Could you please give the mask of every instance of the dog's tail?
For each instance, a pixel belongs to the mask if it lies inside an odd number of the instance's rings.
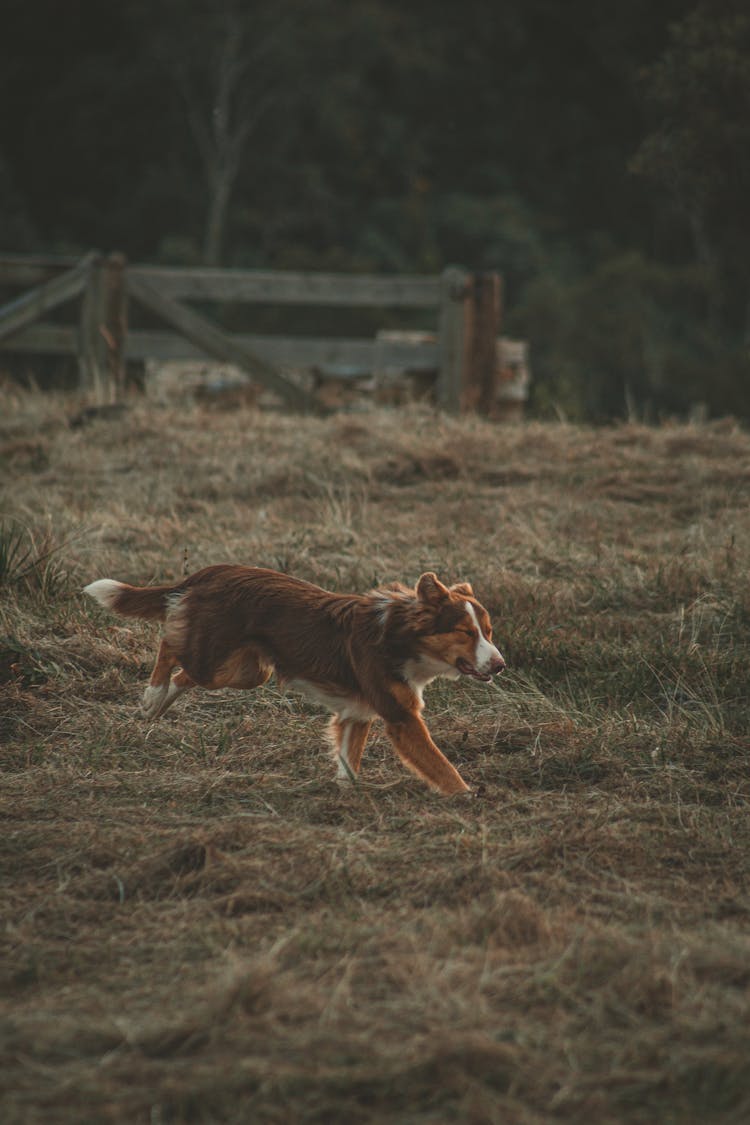
[[[173,586],[138,587],[110,579],[99,579],[84,587],[83,592],[93,598],[106,608],[120,615],[145,619],[165,620],[171,602],[174,603],[177,588]]]

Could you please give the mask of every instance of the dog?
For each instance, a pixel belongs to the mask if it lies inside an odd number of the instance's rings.
[[[165,713],[182,693],[194,687],[252,689],[265,683],[274,672],[281,683],[298,690],[333,714],[329,727],[339,780],[356,781],[372,721],[379,716],[402,763],[434,790],[445,796],[469,792],[469,787],[433,741],[422,718],[424,687],[438,676],[456,680],[463,675],[486,683],[505,668],[504,658],[493,643],[490,617],[466,582],[447,587],[431,572],[421,574],[415,589],[396,583],[359,595],[332,593],[307,582],[273,570],[235,565],[213,565],[170,585],[139,587],[106,578],[88,584],[83,591],[117,615],[164,621],[163,636],[142,704],[143,717],[152,721]]]

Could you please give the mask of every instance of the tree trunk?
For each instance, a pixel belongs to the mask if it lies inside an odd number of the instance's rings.
[[[210,179],[208,209],[204,231],[203,250],[203,261],[206,266],[219,266],[221,262],[229,204],[236,173],[229,168],[216,168]]]

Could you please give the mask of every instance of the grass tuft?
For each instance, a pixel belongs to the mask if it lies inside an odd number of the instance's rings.
[[[22,589],[39,597],[44,601],[51,600],[60,589],[65,579],[65,573],[60,556],[68,545],[56,543],[49,528],[39,535],[15,518],[5,518],[0,523],[0,587]]]

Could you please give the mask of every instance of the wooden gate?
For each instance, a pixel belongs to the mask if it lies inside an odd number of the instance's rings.
[[[123,255],[91,252],[78,261],[54,261],[31,258],[0,258],[0,287],[33,286],[0,309],[0,350],[77,355],[81,388],[96,402],[113,402],[122,394],[126,360],[211,358],[236,365],[276,394],[293,410],[314,411],[321,409],[313,396],[283,373],[283,367],[315,368],[333,364],[351,372],[373,371],[379,365],[402,370],[436,373],[436,400],[448,411],[482,409],[494,380],[496,339],[501,329],[500,278],[494,274],[474,276],[454,267],[438,275],[383,276],[141,266],[128,264]],[[186,304],[190,301],[205,303],[261,303],[275,305],[432,309],[437,315],[437,330],[433,344],[364,339],[244,335],[226,332],[207,316]],[[129,300],[139,303],[171,330],[132,330],[128,315]],[[52,310],[76,300],[77,322],[49,323],[42,319]]]

